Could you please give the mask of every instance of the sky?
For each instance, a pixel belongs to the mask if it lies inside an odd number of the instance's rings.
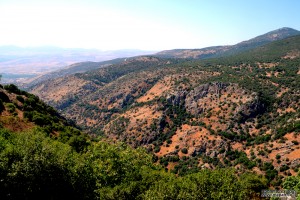
[[[158,50],[192,48],[200,48],[219,45],[231,45],[282,27],[288,27],[300,30],[300,10],[300,0],[65,0],[0,0],[0,45],[13,45],[25,47],[44,46],[55,46],[67,48],[94,48],[104,50],[131,49],[150,50]]]

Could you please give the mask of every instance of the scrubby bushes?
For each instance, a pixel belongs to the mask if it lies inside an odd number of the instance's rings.
[[[22,93],[20,89],[15,85],[13,84],[8,84],[10,85],[5,85],[4,88],[5,89],[9,92],[17,94],[21,94]]]
[[[6,105],[9,112],[11,113],[15,112],[16,107],[15,106],[13,103],[7,103]]]
[[[15,134],[0,128],[0,186],[1,190],[0,197],[2,199],[95,199],[205,199],[251,199],[258,194],[260,190],[266,187],[265,180],[252,174],[244,175],[245,177],[240,178],[230,169],[203,170],[198,173],[191,174],[186,176],[178,177],[174,174],[166,172],[160,167],[153,164],[151,156],[141,149],[133,149],[123,144],[110,144],[106,142],[96,142],[92,143],[86,147],[86,151],[77,152],[73,150],[71,146],[49,138],[46,134],[39,130],[33,130],[28,132]]]

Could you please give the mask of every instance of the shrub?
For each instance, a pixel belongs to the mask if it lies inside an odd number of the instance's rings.
[[[10,92],[13,93],[17,94],[21,94],[21,92],[17,86],[13,84],[8,84],[10,85],[5,85],[4,88],[5,89]]]
[[[16,107],[15,106],[13,103],[7,103],[6,105],[9,112],[11,113],[15,112]]]
[[[298,145],[300,143],[298,141],[294,140],[291,142],[295,145]]]
[[[160,147],[159,146],[155,146],[154,151],[156,153],[158,153],[160,151]]]
[[[188,153],[188,149],[186,148],[182,148],[181,151],[182,153],[187,154]]]
[[[282,165],[280,168],[280,172],[283,172],[289,169],[289,166],[285,165]]]
[[[19,102],[24,103],[24,98],[21,96],[19,95],[18,94],[16,98]]]

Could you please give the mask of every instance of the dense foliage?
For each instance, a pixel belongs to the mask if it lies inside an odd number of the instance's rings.
[[[110,144],[106,142],[94,142],[83,152],[79,153],[75,151],[67,144],[62,143],[49,138],[45,132],[37,129],[17,134],[1,128],[0,133],[0,186],[1,190],[0,197],[2,199],[94,199],[98,198],[103,199],[211,199],[250,199],[255,195],[259,194],[260,190],[266,187],[266,183],[263,179],[251,174],[246,174],[239,178],[231,169],[223,169],[211,171],[207,170],[181,177],[177,177],[173,174],[165,172],[160,167],[153,164],[151,157],[144,150],[140,149],[135,150],[123,144]]]
[[[300,174],[299,172],[297,176],[290,176],[285,179],[282,185],[283,187],[283,189],[288,190],[293,190],[297,192],[298,196],[297,195],[297,200],[299,200],[300,198]]]

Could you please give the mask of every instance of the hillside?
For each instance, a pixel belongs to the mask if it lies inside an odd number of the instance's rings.
[[[108,87],[112,87],[108,84],[121,78],[138,71],[149,70],[153,70],[158,69],[171,64],[179,61],[175,60],[168,60],[156,58],[149,56],[142,56],[140,57],[134,57],[126,60],[126,61],[113,65],[112,65],[95,70],[89,71],[85,73],[80,73],[51,80],[48,80],[37,85],[30,90],[32,92],[39,95],[43,99],[52,105],[55,105],[58,109],[62,110],[71,106],[75,102],[90,94],[97,92],[100,89],[105,89]],[[141,83],[143,87],[147,85]],[[109,88],[105,91],[109,90],[111,89]],[[131,80],[134,81],[134,78]],[[139,89],[143,89],[142,87]]]
[[[271,42],[284,39],[292,36],[299,35],[300,32],[294,29],[288,28],[281,28],[256,37],[246,41],[244,41],[234,45],[221,46],[211,47],[199,49],[182,49],[168,50],[156,53],[155,55],[159,57],[170,58],[185,58],[200,59],[211,58],[222,57],[235,54],[267,44]]]
[[[78,129],[72,121],[68,120],[59,114],[54,108],[49,106],[40,100],[39,97],[21,90],[16,87],[17,86],[11,84],[11,85],[0,86],[0,127],[13,132],[24,132],[37,129],[43,132],[50,137],[63,142],[69,144],[73,147],[78,151],[84,149],[88,142],[88,138],[80,131]]]
[[[26,89],[30,89],[32,87],[48,80],[75,74],[78,73],[85,73],[83,72],[94,70],[103,67],[107,66],[124,61],[124,58],[119,58],[115,59],[101,62],[82,62],[73,64],[66,67],[62,69],[47,73],[43,75],[27,80],[26,83],[19,84],[22,88]]]
[[[268,187],[265,179],[250,173],[239,175],[232,169],[203,170],[199,172],[184,176],[177,176],[173,173],[167,172],[158,164],[153,162],[153,157],[142,148],[134,149],[122,143],[110,141],[103,141],[98,137],[91,137],[82,133],[57,113],[52,107],[48,106],[32,94],[22,91],[13,85],[0,86],[0,177],[1,199],[108,199],[142,199],[147,200],[154,199],[163,199],[167,196],[172,199],[197,199],[201,198],[216,199],[224,198],[229,199],[248,199],[259,198],[260,190]],[[176,184],[176,190],[173,189]],[[187,184],[189,187],[187,193]]]
[[[299,35],[299,31],[289,28],[282,28],[267,33],[246,41],[239,43],[235,45],[209,47],[200,49],[179,49],[163,51],[155,54],[156,57],[167,58],[202,59],[208,58],[221,57],[233,55],[244,51],[258,47],[271,42],[279,40],[296,35]],[[55,71],[44,74],[39,76],[29,75],[17,75],[9,74],[4,76],[16,77],[20,76],[21,77],[26,78],[26,81],[19,82],[18,85],[27,90],[44,81],[56,78],[74,74],[78,73],[82,73],[112,64],[116,64],[122,62],[125,58],[119,58],[100,62],[84,62],[76,63]],[[27,78],[33,76],[35,78]]]
[[[213,169],[217,167],[234,166],[238,171],[243,172],[250,170],[265,175],[272,186],[279,186],[284,176],[296,174],[300,165],[299,153],[299,107],[300,70],[299,68],[300,36],[295,36],[259,47],[237,55],[219,59],[197,60],[188,61],[175,59],[164,59],[151,56],[137,57],[118,64],[85,73],[65,77],[41,84],[31,91],[60,110],[66,117],[75,121],[88,132],[104,136],[114,140],[124,141],[134,147],[142,146],[146,148],[156,156],[159,162],[169,170],[178,174],[184,174],[198,171],[203,168]]]

